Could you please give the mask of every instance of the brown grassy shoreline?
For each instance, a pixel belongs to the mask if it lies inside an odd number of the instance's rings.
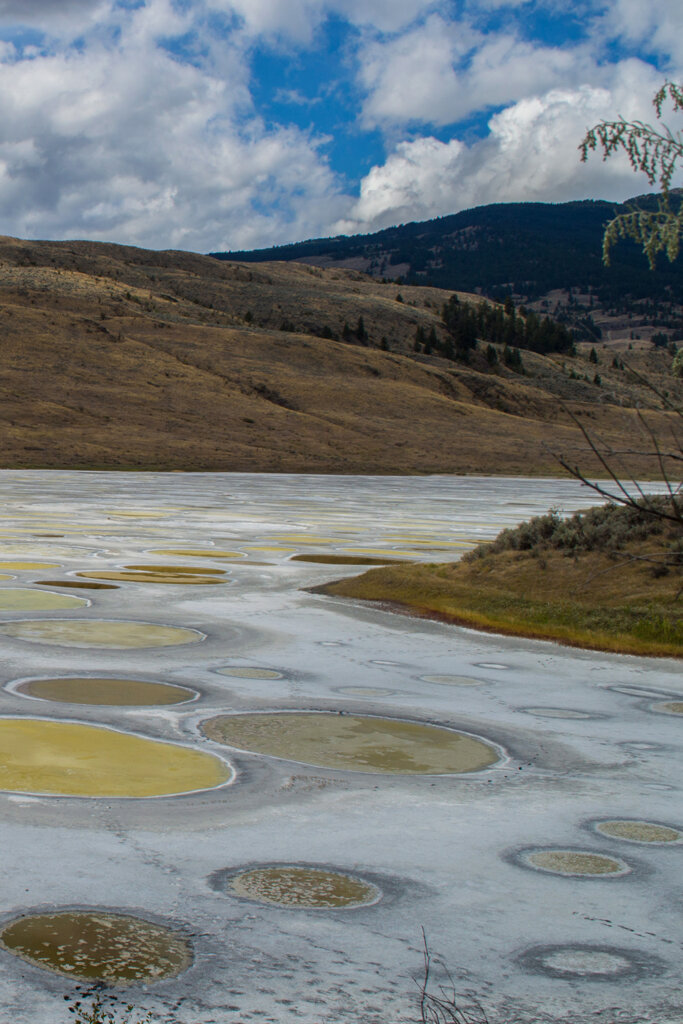
[[[314,588],[314,592],[375,602],[388,609],[488,632],[554,641],[565,645],[624,654],[683,658],[683,588],[680,528],[639,523],[605,509],[574,517],[569,523],[543,516],[501,535],[492,545],[483,545],[457,563],[409,563],[376,569]],[[569,551],[537,539],[544,531],[556,529],[556,539],[570,535],[575,520],[587,549]]]

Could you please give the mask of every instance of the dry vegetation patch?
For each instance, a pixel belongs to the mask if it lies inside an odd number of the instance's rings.
[[[494,542],[480,546],[455,563],[391,566],[316,588],[321,593],[392,603],[419,613],[490,631],[550,639],[571,645],[636,654],[679,656],[683,653],[683,530],[675,524],[666,524],[630,509],[607,505],[563,519],[553,512],[503,532]]]

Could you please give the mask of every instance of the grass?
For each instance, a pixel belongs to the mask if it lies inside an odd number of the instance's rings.
[[[606,506],[562,520],[552,512],[501,534],[493,543],[477,547],[459,562],[390,566],[316,588],[316,592],[388,603],[404,610],[481,630],[551,640],[575,646],[628,654],[680,657],[683,653],[682,583],[681,574],[683,532],[674,523],[670,527],[614,506]]]

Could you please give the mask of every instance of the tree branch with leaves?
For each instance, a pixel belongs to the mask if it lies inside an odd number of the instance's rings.
[[[614,121],[602,121],[589,130],[579,147],[582,161],[586,161],[591,151],[601,150],[603,161],[618,152],[625,152],[634,171],[644,173],[651,185],[658,184],[661,192],[658,198],[656,210],[647,210],[635,205],[612,219],[606,227],[603,238],[603,262],[609,266],[611,249],[621,239],[631,239],[640,244],[651,269],[655,269],[656,256],[664,252],[671,263],[678,257],[683,231],[683,201],[672,196],[671,184],[677,163],[683,156],[683,132],[673,130],[665,123],[655,126],[638,120],[628,121],[620,117]],[[670,102],[674,113],[683,112],[683,86],[667,81],[655,95],[653,102],[659,122],[666,102]]]

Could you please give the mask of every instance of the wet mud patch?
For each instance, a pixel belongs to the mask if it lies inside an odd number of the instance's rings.
[[[49,592],[23,589],[0,588],[0,611],[28,611],[51,610],[63,610],[88,607],[89,602],[84,599]]]
[[[174,705],[188,702],[196,698],[198,692],[182,686],[140,680],[99,677],[62,677],[29,680],[18,685],[13,692],[37,699],[61,703],[71,703],[95,706],[141,707]]]
[[[123,985],[138,982],[152,982],[176,976],[188,968],[193,960],[192,948],[188,940],[178,932],[138,917],[100,911],[67,911],[54,913],[23,916],[7,924],[0,933],[0,943],[11,953],[39,967],[73,979]]]
[[[335,910],[368,906],[378,902],[382,894],[378,886],[367,880],[341,871],[306,865],[264,865],[230,873],[223,879],[223,890],[226,894],[260,903],[292,908]]]
[[[94,648],[115,649],[119,650],[153,648],[197,643],[205,638],[199,631],[183,627],[163,626],[154,624],[129,621],[72,619],[41,619],[37,620],[17,620],[0,624],[0,634],[10,636],[27,642],[87,649]]]
[[[497,763],[502,755],[496,747],[482,739],[446,728],[395,719],[325,712],[277,712],[219,716],[204,722],[202,728],[205,735],[216,742],[249,752],[269,755],[322,768],[388,774],[457,774],[482,770]]]
[[[630,873],[631,868],[622,860],[585,850],[540,848],[518,851],[515,861],[521,866],[552,874],[575,878],[593,878],[620,877]]]
[[[216,578],[209,575],[190,574],[186,572],[172,573],[148,571],[104,570],[96,570],[76,573],[77,577],[85,579],[160,584],[191,585],[217,585],[230,581]]]
[[[557,979],[595,981],[608,981],[643,978],[662,973],[665,969],[664,964],[657,958],[641,952],[605,945],[572,944],[568,945],[547,945],[531,947],[516,958],[519,965],[532,973],[545,975]]]
[[[658,823],[636,820],[613,819],[593,822],[592,827],[598,833],[609,838],[642,844],[664,845],[674,843],[680,843],[683,839],[683,833],[676,828]]]
[[[233,772],[229,764],[212,754],[171,743],[146,738],[102,727],[70,722],[23,718],[0,719],[0,789],[7,792],[86,797],[147,797],[173,795],[215,788],[231,780]]]

